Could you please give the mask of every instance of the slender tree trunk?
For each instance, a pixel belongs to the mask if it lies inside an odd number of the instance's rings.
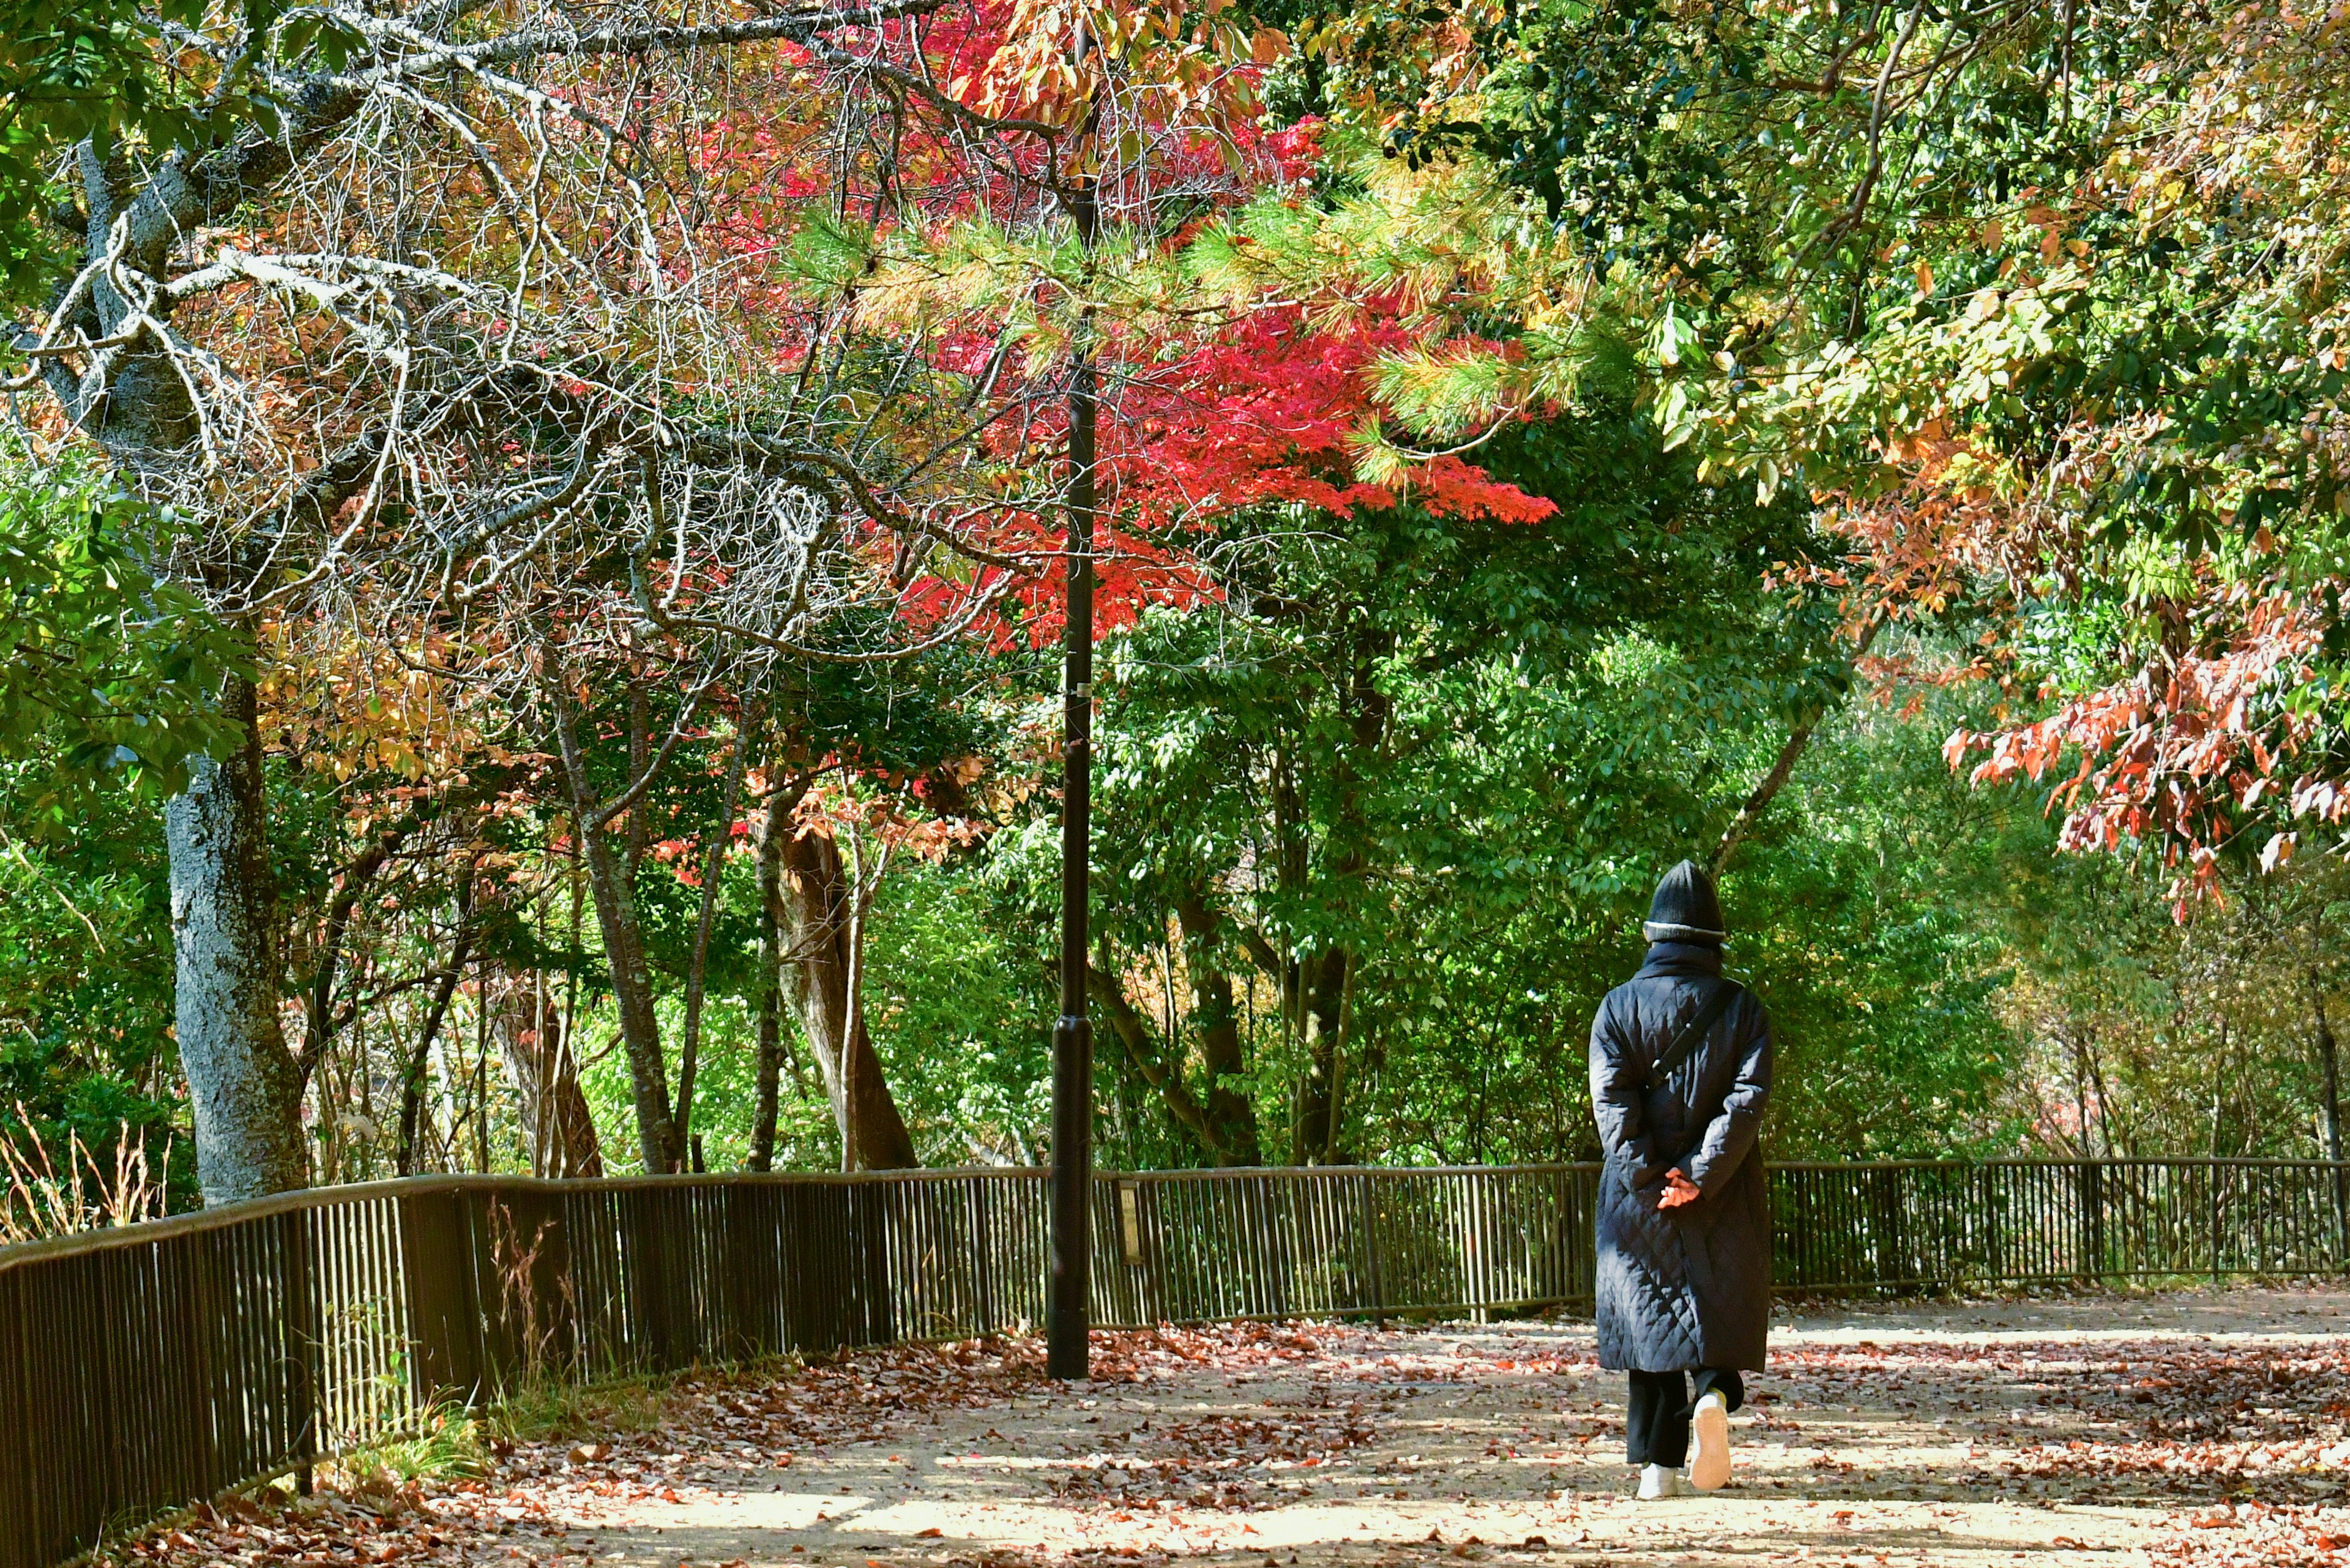
[[[2208,1156],[2215,1159],[2220,1156],[2222,1093],[2229,1033],[2229,1021],[2223,1016],[2220,1022],[2217,1049],[2213,1053]]]
[[[1184,1082],[1179,1059],[1172,1051],[1164,1061],[1152,1037],[1152,1027],[1127,996],[1118,980],[1097,964],[1087,964],[1087,982],[1090,998],[1101,1006],[1112,1032],[1144,1080],[1159,1096],[1170,1115],[1191,1134],[1211,1158],[1220,1164],[1233,1164],[1211,1116]]]
[[[2343,1158],[2340,1096],[2340,1079],[2337,1043],[2324,1011],[2322,980],[2318,967],[2312,963],[2307,971],[2323,1075],[2324,1111],[2328,1159],[2339,1163]]]
[[[413,814],[382,835],[341,869],[334,896],[324,919],[310,984],[305,995],[306,1037],[297,1062],[305,1083],[322,1064],[335,1031],[334,988],[351,919],[369,883],[404,837],[421,825],[422,819]]]
[[[747,1169],[764,1171],[772,1168],[776,1135],[783,1054],[782,973],[786,912],[784,906],[783,850],[790,827],[790,807],[778,794],[769,799],[756,844],[760,935],[754,1106]]]
[[[688,977],[676,1116],[679,1134],[692,1146],[692,1114],[702,1019],[709,945],[718,901],[719,881],[730,846],[750,738],[748,726],[757,722],[746,714],[743,730],[737,733],[714,836],[705,854],[698,918]]]
[[[630,1070],[633,1104],[644,1170],[666,1174],[682,1168],[682,1148],[672,1116],[652,982],[636,913],[632,879],[601,826],[567,694],[553,691],[551,698],[557,740],[574,804],[574,828],[609,967],[623,1045]]]
[[[449,961],[436,986],[423,1026],[405,1066],[396,1163],[398,1174],[403,1177],[418,1172],[419,1138],[429,1073],[430,1051],[447,1013],[463,974],[473,935],[472,899],[473,870],[469,862],[456,889],[457,923]]]
[[[1186,961],[1196,1002],[1196,1015],[1207,1084],[1206,1114],[1221,1145],[1223,1163],[1235,1166],[1255,1166],[1263,1159],[1253,1104],[1242,1084],[1248,1066],[1231,978],[1222,965],[1215,949],[1222,916],[1196,894],[1179,904],[1177,913],[1185,938]]]
[[[844,1169],[907,1168],[918,1164],[909,1133],[891,1096],[862,1018],[848,992],[854,969],[849,945],[854,937],[848,907],[849,893],[837,844],[818,833],[804,832],[788,836],[783,853],[791,916],[792,953],[800,971],[799,998],[804,1029],[818,1059],[842,1139]]]
[[[1336,943],[1319,952],[1303,986],[1299,1004],[1307,1057],[1294,1149],[1297,1163],[1330,1163],[1340,1158],[1344,1107],[1341,1099],[1357,954]],[[1392,701],[1378,686],[1378,663],[1393,650],[1393,635],[1367,627],[1354,639],[1352,663],[1341,696],[1341,708],[1353,744],[1340,755],[1331,775],[1335,805],[1326,884],[1341,901],[1353,902],[1368,864],[1366,850],[1370,836],[1360,805],[1361,777],[1357,759],[1374,757],[1382,750]]]
[[[1321,953],[1311,967],[1311,979],[1304,992],[1302,1023],[1307,1054],[1293,1159],[1297,1164],[1326,1162],[1336,1153],[1340,1111],[1337,1097],[1350,956],[1345,949],[1333,947]]]
[[[1323,1164],[1341,1163],[1344,1154],[1342,1142],[1349,1054],[1354,1030],[1354,998],[1359,970],[1359,959],[1350,950],[1346,956],[1336,1014],[1336,1026],[1329,1054],[1329,1092],[1330,1112],[1321,1155]]]
[[[1711,874],[1719,880],[1730,859],[1789,779],[1821,723],[1833,709],[1833,703],[1824,702],[1805,714],[1792,732],[1773,764],[1725,830],[1711,860]],[[1846,666],[1847,670],[1866,653],[1885,621],[1881,613],[1866,624],[1857,639]]]
[[[2340,1079],[2337,1044],[2324,1011],[2322,979],[2318,966],[2313,961],[2307,971],[2323,1072],[2324,1110],[2328,1158],[2334,1166],[2332,1181],[2338,1237],[2350,1246],[2350,1187],[2340,1166],[2343,1158],[2340,1099]]]
[[[556,1000],[535,976],[510,975],[502,989],[494,1017],[501,1052],[515,1088],[524,1127],[531,1149],[533,1175],[560,1178],[593,1178],[604,1175],[599,1139],[577,1077]]]
[[[176,1036],[192,1101],[199,1180],[207,1204],[225,1203],[305,1187],[308,1180],[308,1153],[301,1120],[302,1073],[285,1039],[280,1021],[275,886],[267,843],[265,777],[257,725],[257,693],[252,682],[232,677],[223,696],[225,714],[244,726],[244,740],[225,761],[194,760],[187,791],[168,803],[165,813],[176,979]]]

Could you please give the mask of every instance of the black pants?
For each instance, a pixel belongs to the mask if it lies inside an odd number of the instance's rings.
[[[1695,1400],[1712,1391],[1721,1394],[1729,1410],[1735,1411],[1742,1405],[1742,1383],[1738,1372],[1701,1369],[1695,1374],[1693,1395],[1688,1375],[1679,1371],[1660,1373],[1631,1371],[1627,1422],[1628,1458],[1634,1465],[1655,1464],[1678,1469],[1685,1462]]]

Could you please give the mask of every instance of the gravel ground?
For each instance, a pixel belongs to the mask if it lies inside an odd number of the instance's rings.
[[[1734,1428],[1734,1483],[1712,1497],[1638,1504],[1622,1453],[1622,1385],[1595,1366],[1589,1326],[1570,1322],[1456,1324],[1385,1331],[1324,1324],[1099,1335],[1091,1383],[1047,1383],[1035,1341],[1009,1339],[864,1353],[805,1367],[682,1379],[670,1390],[653,1430],[517,1447],[488,1476],[203,1515],[125,1549],[143,1561],[508,1563],[975,1568],[1067,1563],[1390,1565],[1463,1559],[1548,1563],[2334,1563],[2350,1545],[2350,1293],[2269,1290],[1956,1305],[1831,1307],[1788,1314]]]

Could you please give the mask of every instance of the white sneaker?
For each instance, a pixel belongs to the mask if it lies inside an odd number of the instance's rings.
[[[1697,1492],[1711,1492],[1723,1487],[1731,1477],[1729,1411],[1721,1394],[1709,1391],[1697,1403],[1691,1423],[1695,1451],[1690,1469],[1690,1483]]]
[[[1643,1501],[1665,1500],[1690,1495],[1690,1490],[1680,1470],[1675,1468],[1654,1464],[1643,1467],[1638,1495],[1638,1500]]]

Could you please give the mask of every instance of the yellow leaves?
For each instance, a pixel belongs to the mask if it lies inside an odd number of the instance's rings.
[[[1347,433],[1346,443],[1353,457],[1354,472],[1361,482],[1399,491],[1406,487],[1410,461],[1387,439],[1381,423],[1374,417],[1367,417]]]
[[[1523,378],[1502,354],[1481,347],[1452,345],[1437,353],[1392,351],[1380,355],[1370,369],[1376,395],[1381,404],[1421,433],[1442,440],[1455,439],[1501,416],[1513,403],[1523,400]]]
[[[916,236],[899,234],[855,287],[854,318],[861,330],[901,337],[952,331],[979,333],[1005,348],[1017,349],[1032,370],[1041,370],[1063,354],[1085,323],[1145,325],[1178,301],[1192,303],[1174,265],[1141,244],[1120,244],[1121,233],[1114,230],[1090,255],[1069,235],[1017,235],[975,220],[941,232],[926,245]]]
[[[409,782],[461,780],[465,763],[492,752],[472,711],[485,701],[476,691],[442,677],[433,667],[445,651],[430,646],[401,649],[364,641],[353,633],[327,634],[316,624],[275,622],[262,630],[257,649],[267,672],[260,683],[264,742],[309,771],[347,782],[367,774],[387,774]]]

